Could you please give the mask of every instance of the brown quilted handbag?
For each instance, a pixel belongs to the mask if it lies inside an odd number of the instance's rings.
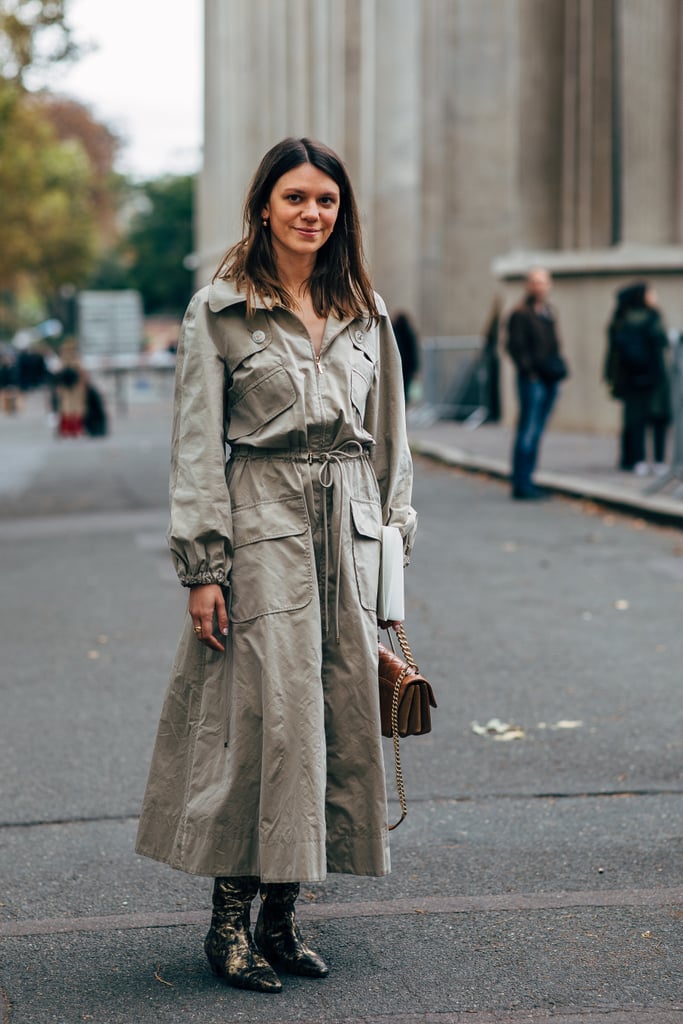
[[[400,761],[399,738],[411,735],[422,735],[431,731],[431,708],[437,707],[431,685],[420,672],[414,660],[403,626],[396,628],[396,635],[404,656],[405,661],[391,649],[379,642],[379,685],[381,728],[382,735],[393,738],[397,787],[402,814],[400,820],[388,828],[392,830],[403,821],[407,813],[405,790]]]

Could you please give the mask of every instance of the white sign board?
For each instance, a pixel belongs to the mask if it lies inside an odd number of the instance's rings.
[[[143,338],[143,314],[140,294],[132,289],[120,291],[83,291],[78,294],[79,349],[82,355],[107,356],[126,354],[135,354],[140,351]]]

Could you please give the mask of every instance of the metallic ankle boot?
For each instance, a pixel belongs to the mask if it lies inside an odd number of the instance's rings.
[[[203,944],[212,971],[233,987],[263,992],[281,992],[282,984],[268,962],[261,954],[255,944],[250,931],[250,912],[251,904],[258,891],[258,877],[217,877],[215,881],[213,895],[213,912],[210,929]]]
[[[254,935],[256,943],[266,958],[270,961],[279,963],[289,973],[297,975],[318,978],[327,976],[329,969],[323,959],[304,944],[295,916],[294,905],[300,890],[300,883],[269,883],[261,885],[260,890],[262,900]]]

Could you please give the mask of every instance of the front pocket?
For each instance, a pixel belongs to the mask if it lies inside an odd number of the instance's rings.
[[[250,374],[240,387],[234,385],[228,394],[229,408],[229,419],[228,436],[231,441],[236,441],[253,433],[295,404],[297,394],[289,374],[283,366],[277,365],[264,370],[260,375]]]
[[[360,602],[365,609],[376,612],[379,575],[381,526],[381,507],[377,502],[351,498],[350,503],[352,525],[352,543],[354,567]]]
[[[308,518],[303,497],[296,496],[291,498],[263,502],[235,508],[232,514],[233,536],[233,560],[231,574],[231,620],[236,623],[249,621],[263,615],[303,608],[311,601],[313,593],[313,580]]]

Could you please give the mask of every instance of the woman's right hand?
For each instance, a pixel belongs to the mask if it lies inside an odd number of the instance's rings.
[[[218,584],[194,585],[190,590],[188,610],[193,623],[195,634],[198,640],[216,651],[224,652],[225,648],[214,634],[214,624],[216,620],[219,633],[224,636],[228,635],[229,625],[227,611],[222,589]]]

